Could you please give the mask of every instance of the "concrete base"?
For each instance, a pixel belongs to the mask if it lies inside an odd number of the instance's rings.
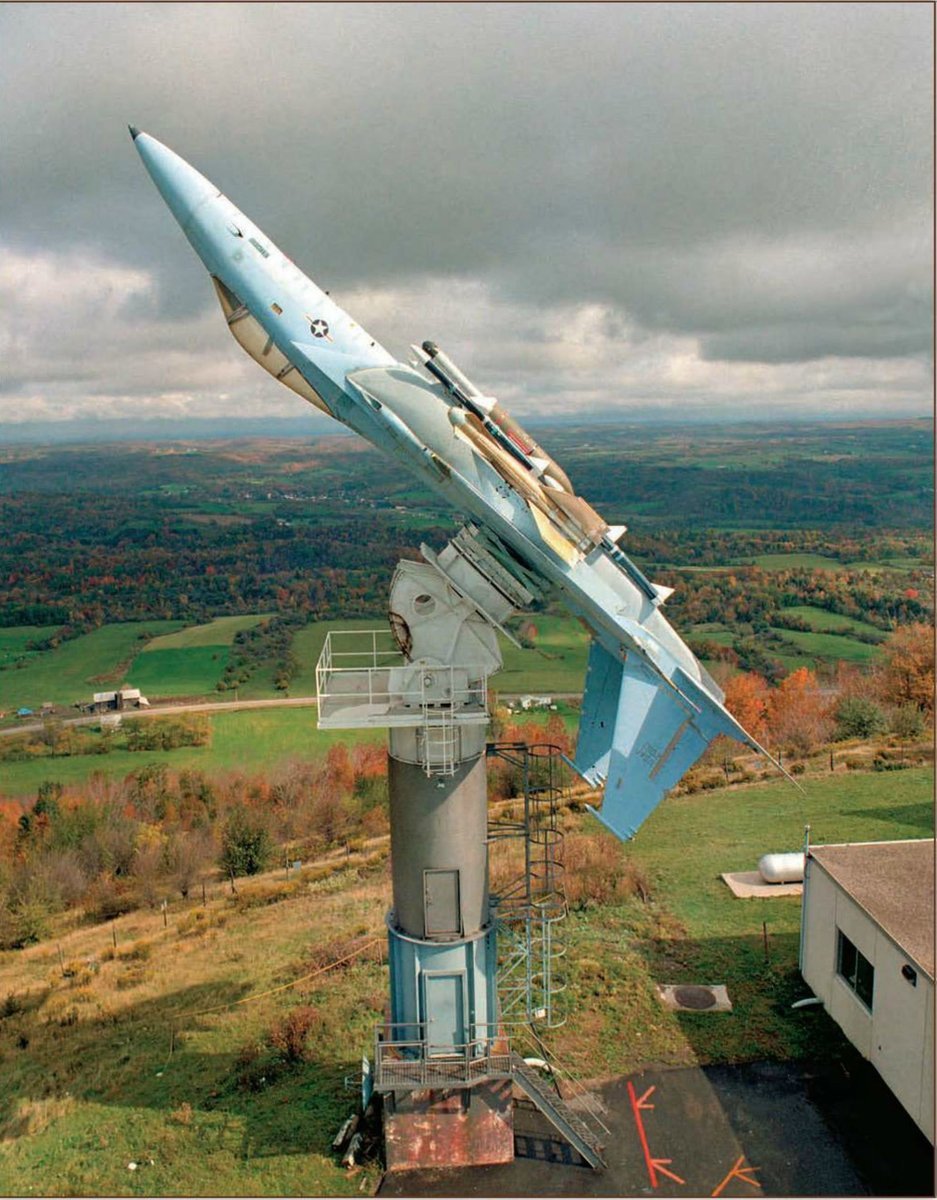
[[[788,896],[793,895],[798,896],[803,894],[803,886],[801,882],[773,884],[766,883],[758,871],[748,872],[722,873],[721,877],[735,896],[739,898]]]
[[[394,1094],[394,1098],[386,1097],[384,1105],[384,1132],[386,1165],[389,1172],[427,1168],[464,1167],[510,1163],[514,1157],[512,1090],[510,1081],[487,1084],[480,1084],[470,1089],[413,1091]]]

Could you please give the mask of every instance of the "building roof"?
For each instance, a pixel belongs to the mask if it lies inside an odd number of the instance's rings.
[[[855,843],[811,847],[810,855],[919,967],[933,979],[935,966],[935,839],[909,841]]]

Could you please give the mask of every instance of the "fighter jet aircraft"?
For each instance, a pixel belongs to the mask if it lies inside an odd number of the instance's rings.
[[[651,582],[617,544],[625,529],[611,526],[575,491],[563,470],[491,397],[482,392],[432,342],[424,342],[409,365],[397,361],[269,240],[267,236],[209,181],[159,141],[131,126],[131,135],[148,172],[210,276],[230,332],[251,357],[279,381],[407,467],[472,521],[452,543],[506,594],[528,598],[553,594],[593,634],[574,766],[587,781],[606,790],[598,817],[618,838],[627,839],[721,732],[769,756],[723,706],[724,695],[660,611],[671,590]],[[443,571],[446,561],[423,549]]]

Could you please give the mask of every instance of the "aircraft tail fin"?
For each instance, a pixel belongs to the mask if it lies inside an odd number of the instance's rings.
[[[726,734],[769,756],[715,698],[678,666],[669,682],[631,651],[622,662],[594,641],[590,652],[579,737],[573,767],[594,786],[605,785],[601,810],[589,809],[618,839],[629,840],[667,793],[698,760],[718,733]]]

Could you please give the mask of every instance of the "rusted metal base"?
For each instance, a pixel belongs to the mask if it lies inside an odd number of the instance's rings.
[[[472,1089],[426,1090],[393,1093],[384,1103],[384,1134],[387,1171],[395,1171],[432,1167],[465,1167],[512,1162],[514,1157],[512,1090],[510,1081],[476,1085]]]

